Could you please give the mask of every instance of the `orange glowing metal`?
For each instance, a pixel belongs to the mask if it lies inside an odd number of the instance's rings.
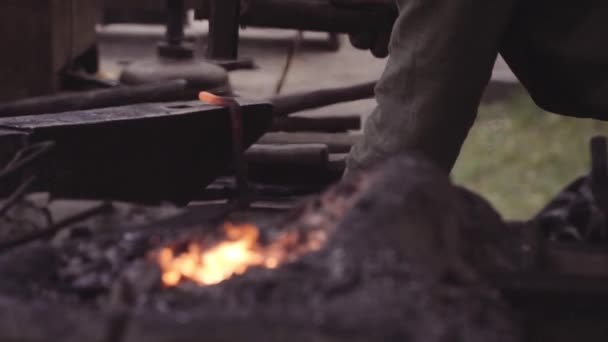
[[[166,247],[160,250],[157,257],[157,261],[161,268],[163,285],[170,287],[176,286],[185,280],[192,281],[200,285],[210,285],[217,284],[236,275],[244,274],[251,267],[261,267],[272,269],[279,267],[283,263],[291,261],[307,253],[319,250],[323,245],[326,239],[325,232],[316,232],[305,236],[301,233],[295,232],[287,232],[280,234],[276,240],[266,246],[259,245],[260,232],[257,227],[251,224],[237,225],[226,223],[223,228],[227,239],[205,251],[199,243],[190,243],[186,252],[176,255],[171,248]]]
[[[227,99],[209,92],[200,92],[199,95],[199,100],[204,103],[217,106],[225,106],[229,104],[229,102]]]

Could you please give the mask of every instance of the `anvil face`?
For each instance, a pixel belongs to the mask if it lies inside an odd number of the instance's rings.
[[[10,130],[26,132],[29,142],[56,141],[56,148],[47,165],[41,169],[44,188],[56,195],[66,197],[124,200],[152,203],[165,201],[186,202],[216,178],[232,161],[230,114],[227,109],[203,104],[198,102],[178,102],[174,103],[154,103],[52,114],[6,118],[0,119],[0,127]],[[262,136],[272,123],[272,104],[265,102],[239,101],[242,105],[244,142],[246,148]]]

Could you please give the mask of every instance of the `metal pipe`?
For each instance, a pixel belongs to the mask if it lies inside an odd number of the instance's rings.
[[[184,32],[185,18],[185,5],[184,0],[166,0],[167,17],[166,28],[166,39],[169,45],[175,46],[179,46],[183,41],[185,36]]]
[[[207,58],[211,60],[237,60],[238,56],[239,27],[240,5],[240,0],[210,0],[209,23],[209,36],[207,44]]]
[[[189,90],[186,80],[175,80],[166,82],[149,84],[138,86],[124,86],[113,88],[68,94],[64,94],[30,98],[6,103],[0,103],[0,117],[9,117],[40,114],[46,114],[88,109],[152,102],[175,101],[192,99],[196,98],[196,91]]]

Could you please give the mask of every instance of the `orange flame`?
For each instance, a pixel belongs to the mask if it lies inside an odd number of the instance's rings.
[[[157,259],[162,271],[162,281],[165,286],[172,287],[179,285],[183,280],[189,280],[201,285],[215,285],[236,275],[243,275],[250,267],[262,267],[273,269],[307,253],[319,250],[323,245],[326,239],[324,232],[319,231],[305,234],[293,231],[281,233],[277,239],[266,246],[262,246],[259,242],[260,234],[259,229],[252,224],[236,225],[226,223],[223,228],[227,239],[204,251],[199,243],[193,242],[189,244],[187,251],[178,255],[169,247],[162,248],[159,253]]]

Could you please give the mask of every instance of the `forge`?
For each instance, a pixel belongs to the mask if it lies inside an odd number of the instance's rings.
[[[405,157],[389,163],[380,169],[353,176],[287,213],[269,216],[244,213],[216,222],[191,213],[189,219],[168,220],[126,231],[118,229],[99,235],[84,236],[73,231],[50,244],[38,242],[4,252],[0,260],[1,290],[0,330],[3,341],[47,341],[51,334],[63,341],[281,341],[442,341],[446,338],[465,338],[470,341],[517,341],[520,333],[511,312],[496,290],[481,280],[485,271],[515,268],[518,260],[488,240],[484,263],[465,261],[468,242],[453,232],[487,229],[499,235],[508,233],[492,210],[485,221],[466,221],[467,213],[462,204],[474,205],[468,210],[490,210],[483,201],[451,185],[447,177],[426,161],[412,157]]]
[[[1,118],[0,143],[0,190],[7,196],[0,209],[0,341],[18,342],[89,341],[109,342],[256,341],[501,341],[570,341],[583,335],[591,342],[605,340],[603,307],[608,303],[606,264],[606,185],[608,181],[608,143],[602,136],[591,139],[592,171],[569,185],[532,220],[507,222],[483,197],[452,183],[447,175],[423,157],[413,154],[398,155],[373,169],[353,173],[342,179],[345,154],[357,135],[325,132],[352,126],[352,120],[312,119],[290,121],[287,115],[297,110],[369,96],[373,82],[356,86],[280,96],[267,101],[253,101],[207,93],[200,94],[200,102],[147,103],[107,108]],[[324,132],[263,134],[277,123],[319,128]],[[191,201],[188,207],[153,203]],[[140,203],[122,203],[119,198]]]
[[[394,156],[367,170],[352,170],[344,177],[349,152],[362,137],[363,119],[372,109],[377,80],[385,63],[374,62],[368,54],[346,50],[342,33],[351,35],[353,46],[373,44],[372,54],[383,57],[388,33],[400,10],[393,0],[23,0],[0,2],[0,39],[7,47],[0,60],[0,152],[0,342],[454,342],[604,342],[608,340],[608,166],[608,141],[602,136],[591,139],[591,170],[564,188],[537,215],[522,221],[506,221],[482,195],[457,185],[433,163],[412,151]],[[503,100],[520,84],[498,72],[484,99]],[[442,67],[441,76],[463,78],[463,91],[481,79],[464,74],[466,69],[487,64],[471,63],[454,74]],[[436,83],[437,100],[465,104],[479,97],[449,95],[446,88]],[[441,148],[442,136],[436,136],[431,151]],[[456,124],[450,116],[439,130]],[[434,73],[420,72],[416,80]]]
[[[40,194],[23,195],[20,205],[8,206],[0,226],[0,341],[14,342],[91,341],[109,342],[256,341],[439,341],[454,339],[473,341],[570,341],[577,336],[587,336],[589,341],[603,341],[604,306],[608,301],[604,263],[606,259],[602,200],[608,155],[606,138],[592,139],[593,166],[590,175],[575,180],[530,222],[506,222],[483,197],[452,183],[448,176],[424,158],[413,154],[397,157],[373,169],[351,174],[322,192],[296,201],[275,196],[272,204],[256,201],[244,206],[241,201],[206,201],[183,208],[96,201],[74,212],[85,201],[58,203]],[[234,180],[230,179],[210,185],[212,193]],[[269,191],[266,185],[249,189]],[[69,209],[59,219],[53,214]],[[28,166],[31,171],[43,164]]]

